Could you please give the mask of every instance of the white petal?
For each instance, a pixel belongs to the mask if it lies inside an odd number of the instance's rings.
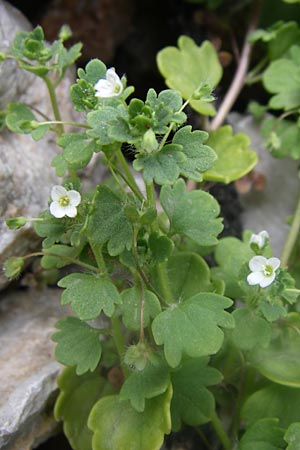
[[[77,214],[77,210],[75,206],[73,206],[69,205],[65,207],[64,210],[65,215],[66,215],[71,218],[75,217]]]
[[[247,281],[249,285],[255,285],[260,284],[263,279],[265,278],[262,272],[256,271],[258,272],[253,272],[248,275],[247,277]]]
[[[119,76],[116,74],[115,69],[113,66],[112,68],[108,69],[106,73],[106,78],[110,83],[114,85],[118,83],[120,80]]]
[[[262,256],[258,255],[256,256],[254,256],[249,262],[249,267],[252,272],[259,271],[262,269],[262,266],[266,265],[268,259]]]
[[[269,239],[269,233],[265,230],[262,231],[257,234],[262,237],[264,240]]]
[[[56,185],[52,187],[51,192],[51,197],[53,201],[57,201],[60,197],[65,196],[67,194],[67,190],[62,186]]]
[[[256,234],[252,234],[250,238],[249,244],[254,243],[258,245],[258,247],[260,247],[260,243],[261,241],[260,237]]]
[[[69,190],[67,194],[69,198],[70,202],[70,206],[74,206],[75,207],[79,205],[81,200],[81,198],[80,193],[74,190]]]
[[[261,282],[259,283],[262,288],[264,288],[270,285],[274,280],[276,275],[274,272],[271,276],[265,277],[264,275],[263,280],[259,281]]]
[[[274,271],[278,269],[281,263],[280,259],[275,257],[273,257],[269,259],[267,264],[271,265],[273,267]]]
[[[60,206],[59,203],[57,201],[53,201],[50,205],[50,212],[53,216],[57,218],[61,218],[65,216],[65,208]]]

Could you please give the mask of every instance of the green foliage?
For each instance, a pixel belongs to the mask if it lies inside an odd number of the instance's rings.
[[[89,417],[88,425],[94,434],[92,442],[92,446],[93,450],[128,450],[128,443],[130,443],[131,450],[159,450],[163,442],[164,435],[170,432],[171,425],[169,408],[172,394],[172,390],[170,386],[169,389],[163,394],[146,401],[145,411],[141,412],[137,412],[131,405],[129,401],[121,400],[117,395],[104,397],[97,402],[93,408]]]
[[[215,151],[217,155],[217,158],[212,167],[209,168],[204,174],[204,179],[210,181],[215,181],[222,182],[227,184],[240,178],[252,170],[255,166],[258,160],[256,152],[249,149],[250,141],[248,136],[243,133],[233,134],[231,126],[226,125],[211,133],[208,141],[207,142]]]
[[[283,440],[284,430],[280,427],[278,423],[278,419],[274,418],[266,418],[258,421],[253,424],[246,432],[243,436],[238,447],[238,450],[251,450],[255,448],[255,450],[278,450],[286,448]]]
[[[115,256],[123,252],[125,248],[130,249],[132,245],[132,226],[125,213],[123,204],[119,197],[106,186],[99,186],[94,205],[94,209],[89,219],[87,232],[90,239],[96,243],[101,245],[107,242],[107,248],[110,255]]]
[[[288,428],[284,436],[284,440],[289,444],[286,450],[297,450],[298,443],[300,442],[300,423],[296,421],[296,423],[291,424]]]
[[[216,50],[209,41],[205,41],[199,48],[191,37],[181,36],[178,40],[178,47],[167,47],[160,51],[157,56],[157,61],[158,67],[168,86],[179,91],[184,99],[190,99],[197,90],[206,84],[212,89],[216,87],[222,76],[222,68],[219,62]],[[204,100],[198,99],[192,99],[190,102],[191,107],[201,114],[210,115],[215,115],[215,108]]]
[[[207,366],[208,362],[208,358],[197,358],[183,361],[180,368],[171,372],[171,377],[173,389],[173,396],[171,404],[172,430],[177,431],[181,428],[182,422],[191,426],[200,425],[210,421],[215,409],[215,400],[213,394],[205,387],[220,383],[222,376],[220,372],[214,368]]]
[[[267,347],[270,341],[271,337],[271,327],[267,320],[260,316],[254,311],[249,308],[242,308],[240,309],[236,309],[232,314],[234,318],[235,322],[235,327],[232,333],[231,337],[235,345],[239,348],[243,350],[247,351],[251,350],[257,346],[265,348]]]
[[[170,231],[172,234],[179,233],[191,239],[198,244],[202,246],[207,246],[217,244],[217,235],[222,231],[222,227],[221,219],[217,218],[220,210],[217,201],[208,193],[201,191],[186,192],[184,180],[180,179],[176,183],[173,188],[164,185],[161,190],[160,199],[162,206],[170,221]]]
[[[297,121],[296,123],[290,120],[281,120],[278,122],[276,118],[268,118],[263,122],[262,129],[262,134],[266,139],[267,144],[273,156],[280,158],[286,157],[288,156],[296,160],[300,159],[300,144],[299,146],[300,132],[299,124]]]
[[[64,149],[61,155],[66,164],[66,167],[76,170],[81,169],[87,166],[90,161],[92,157],[93,153],[99,150],[96,145],[95,141],[91,140],[84,134],[73,133],[64,134],[56,143]]]
[[[96,372],[91,373],[89,372],[80,376],[76,375],[74,368],[66,368],[59,377],[57,382],[60,389],[60,393],[56,402],[54,413],[56,420],[63,420],[63,426],[64,432],[68,439],[74,450],[91,450],[92,433],[87,426],[87,421],[91,409],[101,396],[113,393],[112,386],[102,377]]]
[[[11,279],[15,278],[19,276],[21,272],[25,262],[23,258],[21,257],[10,257],[4,262],[3,269],[4,273],[7,278]]]
[[[81,375],[88,371],[94,371],[98,364],[101,356],[101,345],[99,339],[99,334],[100,330],[91,327],[75,317],[68,317],[59,321],[58,320],[56,327],[60,330],[52,336],[53,341],[57,342],[55,353],[57,360],[61,363],[67,366],[76,366],[76,374]]]
[[[61,287],[66,288],[62,295],[61,301],[63,305],[71,304],[73,310],[80,320],[89,320],[97,318],[100,314],[102,310],[110,318],[113,314],[115,309],[115,305],[121,303],[121,298],[115,285],[109,280],[103,276],[94,275],[86,273],[73,273],[61,279],[57,284]]]
[[[135,287],[124,290],[121,295],[122,299],[122,319],[127,329],[136,331],[140,329],[141,325],[141,308],[143,308],[143,328],[147,327],[150,323],[152,318],[159,314],[161,310],[161,306],[159,301],[154,293],[148,290],[143,291],[139,288],[135,286]]]
[[[155,341],[159,345],[164,345],[164,351],[167,362],[173,368],[179,365],[183,354],[187,355],[194,358],[214,354],[219,350],[222,344],[224,336],[223,331],[218,327],[232,328],[234,324],[232,316],[223,310],[232,305],[232,301],[225,297],[211,293],[200,293],[186,300],[182,303],[174,303],[156,317],[152,324],[152,330]]]

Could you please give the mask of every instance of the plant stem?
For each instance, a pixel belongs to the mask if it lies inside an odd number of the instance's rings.
[[[173,294],[170,287],[169,277],[168,276],[166,263],[164,262],[157,265],[156,268],[157,273],[161,291],[166,304],[170,304],[173,303],[174,299],[173,298]]]
[[[116,153],[119,162],[126,176],[126,180],[129,186],[135,194],[136,194],[141,202],[144,198],[140,190],[132,173],[121,150],[119,149]]]
[[[88,125],[81,123],[70,121],[64,121],[58,120],[50,121],[52,120],[48,120],[44,122],[39,122],[39,125],[53,125],[51,124],[58,125],[66,125],[75,126],[88,129],[92,128]]]
[[[49,77],[44,75],[43,79],[46,84],[48,91],[53,111],[54,115],[56,121],[61,122],[61,118],[59,110],[56,96],[54,87]],[[61,135],[64,131],[62,124],[58,124],[57,129],[59,135]]]
[[[129,371],[123,361],[124,360],[125,350],[125,343],[124,339],[119,318],[115,313],[111,319],[111,320],[113,332],[113,336],[118,353],[120,360],[122,368],[123,373],[125,377],[125,378],[129,376]]]
[[[253,9],[245,39],[241,55],[240,61],[232,82],[227,93],[224,98],[222,103],[215,118],[212,120],[210,128],[212,131],[217,129],[221,126],[225,119],[227,115],[230,111],[236,100],[240,92],[244,85],[249,64],[252,46],[248,41],[248,35],[256,28],[259,18],[261,2],[260,0],[256,0],[253,5]]]
[[[89,240],[89,243],[90,245],[96,260],[98,266],[102,273],[102,274],[106,275],[107,273],[106,265],[104,260],[103,258],[102,249],[102,245],[95,242],[91,240]]]
[[[289,261],[298,237],[300,229],[300,198],[299,198],[290,229],[281,255],[281,263],[283,267],[288,267]]]
[[[222,423],[216,413],[217,412],[214,412],[211,419],[213,427],[214,427],[215,431],[219,438],[225,450],[232,450],[232,444],[224,428]]]
[[[96,267],[71,257],[64,255],[60,255],[53,253],[45,251],[41,252],[36,252],[25,255],[23,258],[26,259],[37,256],[49,256],[57,258],[59,258],[66,261],[67,262],[75,264],[84,268],[91,271],[95,272],[99,274],[99,269]]]

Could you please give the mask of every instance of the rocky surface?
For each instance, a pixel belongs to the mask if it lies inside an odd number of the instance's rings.
[[[51,339],[57,320],[67,313],[59,304],[60,290],[56,289],[46,289],[41,291],[34,289],[28,289],[21,291],[13,291],[3,294],[0,304],[0,444],[1,450],[22,450],[33,448],[41,441],[57,430],[58,424],[54,421],[52,411],[53,402],[57,392],[56,379],[62,368],[54,359],[54,344]]]
[[[251,148],[257,152],[259,157],[259,162],[255,168],[255,172],[263,177],[265,186],[256,191],[255,187],[248,192],[240,196],[243,209],[241,217],[244,229],[250,229],[256,232],[263,230],[267,230],[270,236],[270,240],[273,250],[273,255],[279,257],[289,230],[289,226],[286,221],[287,217],[293,214],[295,210],[299,191],[298,162],[289,158],[277,159],[272,156],[267,149],[261,136],[259,124],[250,116],[242,115],[238,113],[231,113],[229,117],[229,123],[232,125],[235,132],[244,132],[248,134],[251,140]]]

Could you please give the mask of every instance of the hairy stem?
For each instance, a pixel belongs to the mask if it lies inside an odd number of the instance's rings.
[[[256,0],[253,5],[253,9],[245,39],[241,55],[240,61],[232,82],[227,93],[224,98],[222,103],[215,118],[212,120],[210,128],[212,130],[217,130],[221,126],[236,100],[245,83],[246,76],[249,65],[252,46],[248,41],[248,35],[256,28],[259,18],[261,6],[261,0]]]
[[[113,337],[121,363],[122,370],[125,377],[125,378],[128,377],[129,373],[128,369],[124,363],[124,357],[126,349],[125,344],[125,342],[119,318],[115,313],[111,319],[112,328],[113,332]]]
[[[59,109],[55,92],[55,89],[49,77],[44,75],[43,79],[46,84],[48,91],[52,108],[53,109],[53,113],[56,121],[61,122],[61,118]],[[63,126],[60,122],[57,126],[57,131],[60,136],[64,131]]]
[[[297,242],[300,229],[300,198],[299,198],[290,229],[281,255],[281,263],[283,267],[288,267],[290,258],[292,254],[294,247]]]
[[[214,412],[211,419],[213,427],[214,427],[215,431],[221,442],[225,450],[232,450],[232,444],[224,428],[222,423],[216,413]]]

